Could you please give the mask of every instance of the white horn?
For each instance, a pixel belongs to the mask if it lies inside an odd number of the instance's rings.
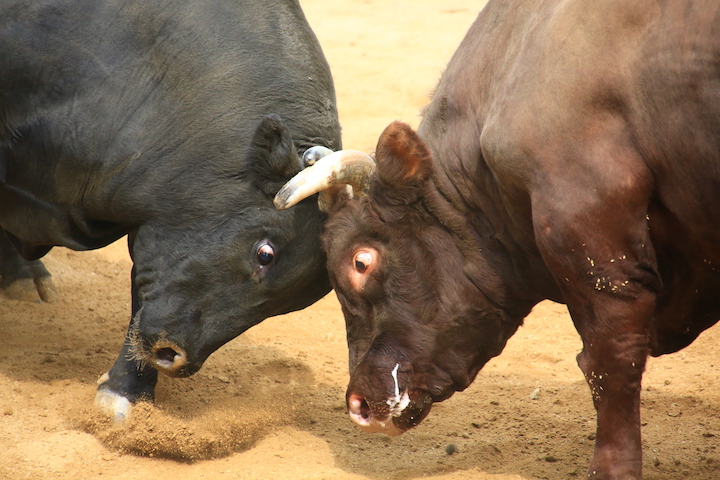
[[[341,150],[330,154],[319,159],[311,166],[301,171],[282,187],[275,197],[274,202],[277,209],[282,210],[289,208],[304,199],[316,193],[327,189],[335,185],[347,184],[352,186],[355,195],[361,194],[367,191],[370,178],[375,169],[375,162],[368,154],[355,150]]]

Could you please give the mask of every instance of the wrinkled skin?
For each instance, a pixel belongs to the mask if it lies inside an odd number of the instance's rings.
[[[306,307],[330,291],[320,237],[324,217],[314,199],[305,200],[297,211],[276,212],[271,200],[279,188],[302,167],[299,156],[312,145],[340,148],[340,135],[333,83],[323,53],[296,0],[253,2],[219,1],[211,4],[189,1],[128,2],[116,0],[25,2],[3,1],[0,33],[0,224],[26,260],[36,260],[57,244],[81,251],[101,247],[127,234],[132,261],[132,322],[118,359],[99,386],[98,402],[118,420],[126,418],[134,401],[153,399],[158,370],[171,376],[187,376],[195,373],[214,350],[265,318]]]
[[[566,303],[584,344],[577,361],[587,380],[598,417],[595,447],[587,478],[599,479],[641,479],[640,387],[647,356],[671,353],[683,348],[720,318],[720,230],[720,88],[720,71],[711,59],[720,56],[720,39],[715,28],[719,2],[545,2],[489,1],[447,67],[417,132],[399,122],[391,124],[380,137],[376,151],[377,169],[366,198],[338,197],[323,236],[331,279],[347,322],[351,375],[347,393],[349,414],[362,429],[395,434],[412,427],[428,414],[431,404],[467,387],[487,360],[498,354],[533,306],[543,298]]]

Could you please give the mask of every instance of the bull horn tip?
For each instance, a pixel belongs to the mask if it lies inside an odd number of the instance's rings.
[[[291,206],[293,206],[288,203],[288,195],[282,195],[280,194],[285,192],[280,191],[274,198],[273,202],[276,209],[280,210],[284,210],[290,207]]]

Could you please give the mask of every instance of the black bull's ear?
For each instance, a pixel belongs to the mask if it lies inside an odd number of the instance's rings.
[[[302,169],[301,161],[297,153],[290,133],[287,127],[279,116],[273,114],[264,117],[256,128],[250,146],[249,158],[251,159],[256,176],[256,184],[268,195],[275,195],[282,185]]]

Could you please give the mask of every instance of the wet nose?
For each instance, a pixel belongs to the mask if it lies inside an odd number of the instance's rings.
[[[362,430],[369,433],[383,433],[392,436],[399,435],[403,430],[397,427],[390,416],[384,420],[379,420],[375,418],[367,401],[363,396],[356,394],[349,394],[347,402],[349,415],[353,422]]]
[[[163,374],[173,377],[181,376],[181,372],[187,361],[187,356],[184,350],[178,346],[174,344],[166,342],[160,342],[154,346],[149,360],[153,367]]]

